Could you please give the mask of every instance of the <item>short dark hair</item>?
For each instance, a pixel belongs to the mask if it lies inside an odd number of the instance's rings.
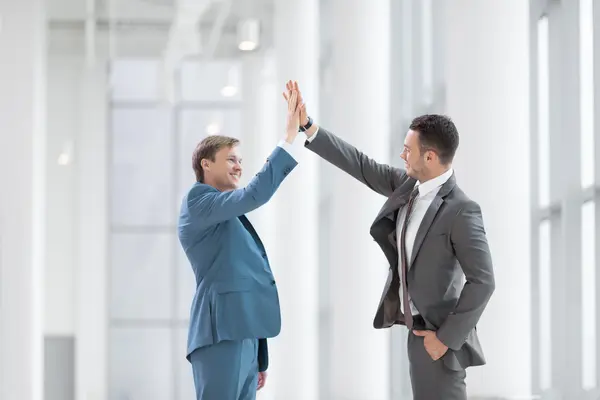
[[[419,133],[419,139],[422,152],[429,150],[436,152],[442,164],[447,165],[452,162],[459,144],[459,135],[456,126],[448,116],[433,114],[428,114],[414,118],[410,126],[410,129]]]
[[[230,137],[218,135],[211,135],[202,140],[197,146],[193,153],[192,160],[192,166],[198,182],[204,182],[204,171],[200,162],[204,159],[208,159],[214,162],[216,153],[223,148],[237,146],[240,142],[238,139]]]

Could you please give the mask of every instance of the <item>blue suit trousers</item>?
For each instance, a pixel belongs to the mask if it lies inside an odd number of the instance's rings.
[[[192,352],[190,359],[192,366],[197,400],[255,400],[258,381],[258,339],[245,339],[237,341],[226,340],[215,344],[199,348]]]

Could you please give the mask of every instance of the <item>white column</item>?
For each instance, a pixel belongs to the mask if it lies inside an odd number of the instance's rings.
[[[108,312],[107,307],[108,206],[107,169],[106,163],[108,150],[107,131],[108,109],[106,95],[108,85],[106,61],[101,59],[93,66],[85,66],[81,76],[80,122],[76,148],[77,186],[77,236],[76,299],[76,400],[102,400],[107,398],[107,356],[108,352],[107,333]]]
[[[370,236],[370,227],[385,199],[342,172],[335,170],[331,179],[333,208],[331,217],[330,268],[332,331],[331,348],[321,350],[331,352],[331,399],[374,400],[388,399],[390,395],[390,331],[373,329],[373,320],[387,277],[389,265],[380,249]],[[332,60],[333,122],[329,129],[379,162],[389,162],[390,107],[389,103],[390,59],[390,1],[334,0],[332,4],[333,23]]]
[[[445,64],[447,83],[447,113],[456,123],[460,136],[460,146],[454,163],[458,185],[481,206],[495,269],[497,288],[505,288],[495,292],[478,326],[478,332],[488,362],[487,366],[468,369],[467,385],[469,395],[491,395],[498,397],[527,396],[531,391],[531,353],[530,224],[530,198],[529,91],[528,2],[520,0],[485,2],[478,0],[460,0],[447,7]]]
[[[46,31],[44,2],[39,0],[25,0],[17,2],[0,1],[0,77],[2,89],[0,93],[0,148],[2,152],[0,159],[0,181],[4,187],[0,206],[0,399],[5,400],[41,400],[43,395],[43,297],[45,180],[44,175],[45,145]]]
[[[295,144],[295,154],[299,162],[298,166],[283,183],[277,194],[273,197],[275,213],[275,242],[270,249],[272,264],[279,290],[282,315],[282,331],[278,338],[272,341],[271,378],[273,398],[294,400],[313,399],[318,398],[318,382],[319,376],[318,361],[318,259],[317,158],[302,147],[306,136],[300,133]],[[285,132],[286,105],[281,94],[285,89],[285,82],[290,79],[299,81],[310,115],[318,118],[318,57],[319,51],[318,0],[291,0],[275,2],[275,57],[276,83],[273,94],[277,102],[273,120],[275,137],[271,136],[274,143],[282,138]]]

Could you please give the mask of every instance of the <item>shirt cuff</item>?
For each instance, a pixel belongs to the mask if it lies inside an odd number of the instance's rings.
[[[317,129],[313,135],[311,137],[307,138],[307,142],[310,143],[312,142],[317,135],[319,131],[319,127],[317,127]]]
[[[284,140],[283,140],[278,143],[278,146],[284,150],[296,161],[297,161],[296,157],[294,155],[294,150],[293,145]]]

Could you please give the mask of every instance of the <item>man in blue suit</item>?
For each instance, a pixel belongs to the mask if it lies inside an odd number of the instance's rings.
[[[298,103],[298,96],[295,91],[289,98],[286,137],[273,151],[262,169],[245,188],[238,188],[242,168],[237,139],[220,136],[209,136],[198,145],[193,156],[193,166],[197,181],[183,199],[178,226],[179,240],[191,264],[196,280],[196,291],[191,310],[187,356],[192,365],[195,385],[198,400],[252,400],[256,398],[256,391],[264,386],[268,364],[267,338],[276,336],[280,333],[281,321],[277,288],[263,244],[245,214],[265,204],[273,195],[284,179],[298,165],[289,150],[299,131],[299,112],[303,106]]]

